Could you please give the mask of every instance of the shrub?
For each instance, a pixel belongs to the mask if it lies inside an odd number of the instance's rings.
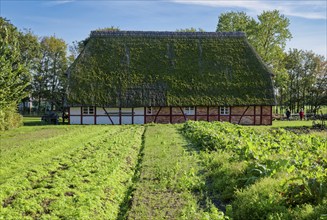
[[[226,152],[218,151],[212,155],[212,161],[208,162],[206,167],[207,183],[207,188],[213,200],[220,200],[225,203],[227,203],[233,199],[236,188],[242,187],[243,186],[241,178],[247,165],[245,162],[239,162],[231,161],[232,159],[231,155]]]
[[[0,110],[0,131],[12,129],[20,126],[23,125],[23,119],[21,115],[16,112],[16,107],[14,106],[10,106],[8,107]]]
[[[237,220],[238,219],[253,219],[251,220],[260,219],[268,219],[274,217],[280,217],[283,219],[289,219],[290,217],[287,212],[287,208],[282,204],[282,196],[279,192],[281,188],[280,180],[271,178],[263,178],[247,188],[236,191],[235,200],[232,204],[233,208],[233,218]]]

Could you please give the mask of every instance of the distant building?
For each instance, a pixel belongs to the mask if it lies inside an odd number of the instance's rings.
[[[92,31],[85,48],[68,70],[69,84],[67,98],[67,107],[69,107],[69,118],[70,124],[142,124],[154,122],[159,123],[181,123],[188,120],[223,121],[240,124],[253,125],[270,125],[272,121],[272,106],[276,104],[272,82],[272,75],[248,41],[242,32],[219,33],[213,32],[153,32],[131,31]]]

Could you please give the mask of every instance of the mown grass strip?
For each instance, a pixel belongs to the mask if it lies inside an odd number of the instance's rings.
[[[145,134],[144,149],[144,154],[139,181],[135,186],[135,192],[133,193],[131,209],[127,213],[128,219],[196,219],[210,216],[209,212],[207,213],[198,206],[198,197],[193,192],[200,192],[204,183],[199,175],[200,168],[197,162],[197,154],[188,150],[188,143],[178,131],[179,126],[173,125],[149,125]],[[222,214],[215,210],[213,211],[217,217]]]
[[[132,202],[131,197],[132,199],[132,195],[135,190],[135,186],[138,182],[140,178],[140,174],[141,168],[143,161],[144,156],[145,138],[147,128],[146,126],[142,135],[142,141],[141,146],[139,150],[137,163],[134,170],[134,174],[132,179],[132,183],[125,194],[125,197],[123,201],[120,205],[120,211],[117,219],[122,220],[127,218],[128,211],[131,209]]]
[[[121,204],[128,189],[131,185],[138,154],[142,142],[141,138],[144,128],[140,126],[121,126],[109,127],[107,126],[105,130],[79,144],[78,147],[70,146],[74,149],[56,156],[51,154],[46,163],[40,163],[33,166],[9,179],[4,183],[0,185],[0,191],[1,211],[0,218],[9,219],[111,219],[117,218]],[[81,133],[78,135],[82,136],[85,134]]]

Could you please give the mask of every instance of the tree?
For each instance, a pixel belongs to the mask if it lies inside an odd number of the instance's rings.
[[[19,38],[19,31],[9,21],[5,19],[0,17],[0,130],[10,129],[17,126],[21,123],[21,119],[16,112],[17,105],[19,101],[27,95],[25,88],[29,85],[28,76],[28,71],[25,64],[22,60],[20,51]]]
[[[69,59],[70,63],[72,63],[78,56],[83,50],[86,44],[85,42],[84,44],[84,40],[82,41],[74,41],[73,40],[72,45],[69,46],[69,54],[70,52]],[[89,38],[85,39],[88,40],[88,39]]]
[[[317,114],[322,105],[327,105],[327,62],[324,57],[316,54],[310,51],[305,51],[304,73],[303,77],[302,88],[301,93],[302,91],[303,102],[303,106],[309,106],[309,110],[315,114]]]
[[[19,32],[19,39],[20,47],[21,61],[26,64],[29,73],[26,79],[24,80],[28,81],[32,81],[32,76],[36,73],[38,65],[38,62],[40,58],[40,45],[38,37],[30,30],[26,30],[23,32]],[[25,88],[25,91],[29,93],[30,95],[32,92],[32,84],[31,84]],[[26,101],[31,101],[29,96],[28,96],[22,100],[23,105]],[[25,109],[22,110],[25,111]]]
[[[222,13],[219,17],[219,18],[216,31],[221,32],[238,32],[238,31],[246,33],[247,36],[250,41],[253,38],[255,26],[256,26],[256,21],[252,18],[248,16],[245,12],[228,12],[226,13]]]
[[[278,10],[272,11],[264,11],[262,14],[258,15],[258,22],[252,18],[248,16],[243,12],[232,12],[224,13],[220,15],[217,27],[217,31],[229,32],[230,31],[240,31],[245,32],[250,43],[256,50],[267,65],[273,68],[278,68],[280,58],[283,57],[283,54],[287,40],[291,39],[292,36],[288,28],[290,23],[288,18],[280,14]]]
[[[38,64],[38,68],[36,72],[33,77],[33,96],[38,99],[38,110],[41,111],[41,101],[47,101],[50,105],[50,110],[59,109],[63,107],[63,97],[65,92],[65,88],[66,80],[65,72],[67,68],[67,61],[66,52],[67,46],[65,42],[61,39],[56,38],[54,35],[50,37],[43,37],[41,41],[41,57]]]
[[[255,32],[256,36],[251,39],[251,41],[256,49],[263,59],[268,65],[278,69],[280,65],[279,66],[279,61],[284,55],[284,50],[286,45],[286,41],[292,38],[292,36],[288,28],[290,24],[289,19],[282,15],[276,10],[264,12],[260,15],[258,17],[259,22],[255,26]]]
[[[289,95],[288,104],[290,108],[298,112],[300,108],[304,108],[305,106],[309,106],[309,110],[315,114],[321,105],[327,105],[326,96],[326,92],[327,88],[326,81],[326,63],[325,58],[314,53],[310,51],[305,51],[294,49],[288,52],[286,59],[286,68],[289,75],[289,80],[288,91]]]
[[[27,63],[30,69],[30,72],[33,72],[35,70],[38,58],[40,57],[40,44],[38,38],[32,31],[28,29],[29,30],[24,30],[24,32],[19,32],[18,41],[19,39],[21,58],[22,62]]]

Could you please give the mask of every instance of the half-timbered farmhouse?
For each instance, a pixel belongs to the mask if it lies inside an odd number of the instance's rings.
[[[272,107],[275,103],[271,74],[255,51],[248,42],[245,35],[240,32],[223,33],[209,32],[154,32],[132,31],[92,31],[84,49],[68,70],[68,84],[67,105],[69,109],[69,118],[70,124],[142,124],[154,122],[159,123],[180,123],[189,120],[222,121],[250,125],[270,125],[272,121]]]

